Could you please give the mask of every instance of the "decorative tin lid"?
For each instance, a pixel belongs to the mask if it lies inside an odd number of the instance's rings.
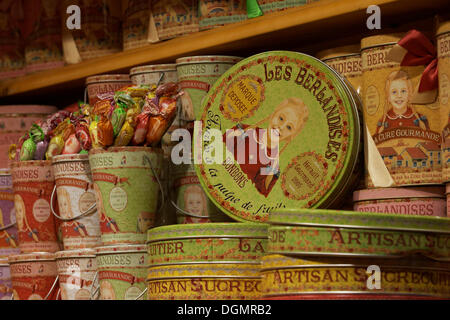
[[[235,64],[242,60],[244,58],[233,56],[221,56],[219,55],[215,56],[211,56],[205,55],[207,56],[198,56],[184,57],[176,59],[176,65],[188,64],[195,63],[226,63]]]
[[[144,244],[133,244],[127,245],[129,244],[125,245],[114,245],[99,247],[94,248],[96,255],[109,254],[131,253],[140,252],[138,253],[146,252],[148,247]]]
[[[59,162],[76,161],[89,161],[89,157],[88,154],[64,154],[62,155],[57,155],[52,157],[52,164]]]
[[[66,250],[56,252],[55,255],[55,259],[75,258],[81,257],[86,258],[94,258],[96,253],[97,252],[93,249],[87,248],[84,249]]]
[[[358,190],[353,193],[353,201],[357,202],[358,201],[377,200],[388,199],[411,198],[445,198],[444,192],[445,186],[415,186],[413,187],[386,188],[382,188],[368,189]]]
[[[147,232],[147,243],[162,240],[166,240],[186,238],[214,238],[218,237],[223,238],[268,238],[267,229],[269,225],[265,224],[244,223],[234,222],[232,223],[207,223],[195,224],[171,225],[153,228],[149,229]]]
[[[54,253],[42,252],[36,252],[32,253],[29,253],[13,255],[8,256],[8,264],[25,262],[40,261],[54,261],[55,259],[55,255]]]
[[[401,38],[404,34],[400,33],[391,33],[393,34],[389,34],[377,35],[365,37],[361,39],[361,51],[375,47],[389,45],[393,45],[397,43]]]
[[[340,57],[355,55],[358,56],[360,55],[360,44],[356,44],[358,45],[351,45],[338,47],[324,50],[318,52],[316,55],[317,58],[325,62],[326,60],[335,58]]]
[[[51,166],[51,160],[30,160],[26,161],[11,161],[10,166],[11,169],[23,167],[34,166],[43,166],[41,167]]]
[[[156,65],[148,65],[135,67],[130,70],[130,76],[133,76],[138,75],[143,73],[160,72],[168,71],[172,71],[176,72],[176,64],[158,64]]]
[[[446,20],[448,21],[442,21],[438,24],[437,28],[436,33],[437,36],[442,35],[442,34],[450,32],[450,20]]]
[[[360,139],[360,126],[355,101],[348,87],[337,73],[327,65],[316,58],[300,53],[284,51],[272,51],[255,55],[240,62],[226,71],[215,83],[204,100],[202,108],[203,112],[194,129],[194,158],[197,174],[204,190],[213,202],[224,212],[238,221],[266,222],[270,211],[282,208],[323,207],[340,195],[354,168],[358,155]]]
[[[157,266],[148,268],[148,274],[147,281],[168,278],[190,278],[194,277],[197,278],[205,277],[210,278],[217,277],[236,278],[240,277],[260,279],[259,271],[260,269],[260,265],[232,262],[234,263],[218,263],[196,264],[169,265],[163,266]]]
[[[11,175],[11,172],[9,168],[1,168],[0,171],[0,176],[7,176]]]
[[[44,105],[3,105],[5,106],[0,106],[0,114],[49,114],[54,113],[58,111],[58,109],[56,106]]]
[[[291,225],[321,227],[340,227],[360,229],[394,230],[405,231],[422,231],[429,232],[450,233],[450,218],[442,217],[409,216],[389,214],[334,210],[316,209],[276,209],[269,216],[268,223],[275,225]]]
[[[7,257],[5,258],[0,258],[0,266],[7,266],[8,264],[8,259]]]
[[[106,74],[104,75],[99,75],[91,76],[86,78],[86,85],[95,84],[93,83],[112,82],[130,82],[131,84],[131,78],[130,80],[129,74]]]

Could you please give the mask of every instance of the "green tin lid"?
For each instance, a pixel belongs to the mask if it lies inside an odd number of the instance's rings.
[[[270,225],[266,224],[244,223],[235,222],[231,223],[207,223],[175,225],[171,225],[152,228],[147,231],[147,243],[156,241],[177,239],[194,238],[215,238],[219,237],[234,238],[242,237],[251,238],[263,238],[267,239],[268,235],[267,230]]]
[[[287,51],[272,51],[255,55],[241,61],[226,71],[214,84],[203,101],[202,114],[194,129],[194,163],[199,180],[209,198],[224,212],[234,219],[243,222],[266,222],[271,211],[281,208],[326,207],[333,201],[343,195],[355,166],[360,148],[360,125],[357,109],[358,100],[341,76],[320,60],[305,54]]]
[[[279,209],[272,212],[269,216],[268,223],[272,225],[311,226],[312,227],[337,227],[363,229],[393,230],[404,231],[416,231],[433,232],[450,234],[450,218],[444,217],[436,217],[410,216],[378,213],[317,209],[311,209],[302,208],[298,209]]]

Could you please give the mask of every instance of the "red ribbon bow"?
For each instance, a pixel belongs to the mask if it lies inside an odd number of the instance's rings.
[[[426,65],[425,69],[422,74],[419,85],[418,90],[419,93],[436,89],[438,88],[437,52],[434,46],[431,42],[424,34],[417,30],[411,30],[397,43],[398,45],[407,50],[407,51],[400,63],[401,66],[413,66]]]

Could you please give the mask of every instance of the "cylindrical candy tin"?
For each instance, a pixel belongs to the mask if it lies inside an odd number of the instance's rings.
[[[299,254],[311,256],[323,256],[376,257],[395,258],[419,253],[435,260],[450,261],[450,218],[413,216],[345,211],[300,209],[296,210],[283,209],[275,211],[269,215],[269,238],[267,250],[271,253],[290,254]]]
[[[0,169],[0,257],[6,257],[12,254],[16,254],[20,253],[18,238],[14,205],[14,196],[12,186],[12,181],[10,171],[7,169]]]
[[[27,254],[13,255],[8,257],[8,262],[10,266],[14,300],[56,300],[58,295],[59,289],[57,268],[54,253],[40,252],[36,252]]]
[[[219,208],[234,219],[241,221],[266,222],[270,212],[279,208],[292,207],[326,207],[342,198],[353,184],[352,173],[356,165],[360,148],[360,127],[357,110],[357,95],[332,68],[315,58],[301,53],[286,51],[271,51],[252,56],[238,63],[229,69],[218,79],[205,97],[202,107],[200,121],[196,121],[194,132],[194,162],[198,177],[206,193]]]
[[[353,211],[387,213],[408,215],[431,216],[447,217],[446,201],[444,192],[445,186],[418,186],[416,187],[380,188],[358,190],[353,193],[353,199],[354,203],[353,207]]]
[[[28,73],[60,67],[64,65],[62,42],[61,17],[60,16],[61,2],[57,0],[37,0],[24,3],[24,17],[26,22],[32,24],[31,30],[31,34],[26,38],[25,45],[26,72]]]
[[[388,59],[389,52],[403,36],[399,34],[368,36],[361,40],[361,50],[363,81],[363,114],[367,132],[365,137],[366,153],[366,187],[386,187],[423,184],[435,184],[442,182],[440,113],[438,101],[431,104],[415,104],[411,102],[416,88],[421,78],[425,66],[403,66]]]
[[[180,98],[182,107],[181,119],[190,121],[195,120],[199,120],[203,112],[202,107],[202,103],[206,96],[210,88],[223,73],[242,59],[241,57],[225,56],[194,56],[180,58],[176,60],[178,79],[180,87],[183,89],[184,93]]]
[[[86,86],[88,98],[88,103],[93,106],[100,98],[104,94],[112,94],[116,91],[124,87],[132,84],[130,78],[128,74],[108,74],[104,75],[99,75],[88,77],[86,80]]]
[[[239,264],[235,262],[227,264],[221,263],[173,265],[152,267],[148,269],[147,288],[148,300],[256,300],[261,298],[261,278],[259,274],[260,265],[244,263]]]
[[[447,182],[450,181],[450,166],[448,160],[450,156],[450,79],[450,20],[438,23],[436,35],[437,49],[437,64],[439,87],[438,93],[439,95],[438,99],[441,117],[442,139],[442,174],[443,182]]]
[[[98,275],[100,286],[100,300],[145,300],[145,294],[143,293],[146,287],[146,280],[148,263],[147,258],[147,250],[146,245],[121,245],[117,246],[96,247],[96,255],[98,270]]]
[[[57,112],[58,108],[54,106],[34,105],[5,105],[0,107],[0,168],[8,168],[10,163],[8,156],[8,151],[11,144],[16,144],[19,140],[33,124],[45,118],[50,114]]]
[[[222,0],[216,1],[200,0],[198,5],[199,5],[199,30],[205,30],[245,20],[247,17],[246,1],[242,0]]]
[[[131,80],[134,85],[154,85],[163,84],[169,82],[178,82],[176,64],[158,64],[156,65],[147,65],[135,67],[130,70],[130,76]]]
[[[316,57],[318,58],[330,66],[347,79],[354,88],[357,93],[361,95],[362,78],[360,46],[359,44],[357,45],[352,45],[339,47],[318,52]]]
[[[10,267],[8,263],[8,259],[6,258],[0,258],[0,300],[11,300],[13,295],[12,285],[10,271]]]
[[[150,9],[151,2],[147,0],[127,0],[122,2],[123,20],[122,26],[123,38],[123,48],[126,50],[144,46],[149,44],[149,31],[150,33],[149,24],[151,12]]]
[[[71,29],[67,28],[64,20],[63,35],[65,43],[64,54],[66,58],[71,57],[77,62],[99,57],[119,52],[122,50],[121,5],[121,1],[111,0],[92,0],[88,1],[80,0],[65,0],[62,8],[67,8],[72,5],[76,5],[80,8],[81,18],[81,28],[77,28]]]
[[[193,164],[181,164],[177,165],[171,162],[169,167],[170,175],[170,182],[169,189],[171,193],[171,200],[176,211],[177,221],[178,224],[204,223],[213,222],[219,222],[230,221],[231,219],[220,210],[208,197],[202,188],[194,168]]]
[[[58,241],[55,219],[50,209],[51,196],[55,183],[53,172],[50,160],[40,160],[38,161],[15,161],[11,163],[11,170],[14,194],[14,201],[16,220],[19,237],[19,247],[22,253],[37,252],[41,251],[48,252],[55,252],[60,250],[60,244]]]
[[[157,35],[154,42],[158,40],[164,40],[173,38],[199,31],[198,16],[198,0],[173,0],[169,2],[166,0],[151,0],[152,21],[156,29]]]
[[[449,283],[450,269],[448,263],[439,263],[421,259],[392,259],[394,260],[335,258],[325,257],[312,259],[301,257],[293,257],[277,255],[268,255],[262,258],[261,272],[263,297],[290,295],[302,295],[321,294],[325,295],[334,294],[347,294],[356,296],[360,294],[373,295],[385,294],[387,298],[391,295],[398,296],[402,294],[406,300],[410,296],[425,296],[443,298],[450,298],[450,287]]]
[[[161,149],[145,147],[112,147],[106,151],[102,149],[92,149],[89,153],[89,159],[96,196],[97,210],[100,216],[101,237],[103,245],[140,243],[145,244],[147,230],[154,225],[156,213],[158,209],[158,195],[160,188],[157,175],[161,172],[162,153]]]
[[[52,167],[55,180],[55,188],[57,196],[60,215],[56,217],[61,221],[62,238],[64,250],[68,250],[97,247],[101,245],[101,238],[99,216],[96,209],[96,201],[89,161],[87,154],[66,154],[52,157]]]
[[[194,263],[207,263],[213,261],[217,262],[221,261],[223,262],[236,261],[252,263],[259,263],[259,258],[266,253],[268,236],[267,231],[268,225],[262,224],[240,223],[235,222],[233,223],[210,223],[186,225],[172,225],[153,228],[147,231],[147,245],[149,258],[149,266],[171,264]]]
[[[94,295],[95,286],[98,287],[98,281],[96,281],[97,268],[96,253],[94,249],[79,249],[75,250],[67,250],[56,252],[55,255],[59,281],[61,292],[61,300],[90,300]]]

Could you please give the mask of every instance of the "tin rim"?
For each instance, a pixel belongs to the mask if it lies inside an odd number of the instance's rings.
[[[129,74],[102,74],[104,75],[99,75],[91,76],[86,78],[86,86],[94,84],[96,84],[108,82],[130,82],[131,84],[131,80]]]
[[[55,255],[54,253],[44,252],[34,252],[32,253],[27,253],[15,255],[12,255],[8,257],[8,262],[9,264],[26,262],[49,261],[55,261]]]
[[[88,155],[92,155],[104,153],[117,152],[128,152],[141,151],[145,151],[153,153],[163,154],[163,150],[160,148],[149,147],[141,146],[122,146],[118,147],[111,147],[105,150],[105,149],[100,148],[92,149],[90,150]]]
[[[29,160],[25,161],[11,161],[10,166],[11,169],[17,168],[25,166],[51,166],[51,160]]]
[[[179,224],[156,227],[152,228],[147,231],[147,243],[164,240],[182,239],[203,238],[263,238],[267,239],[269,233],[267,233],[269,225],[265,224],[246,223],[232,222],[228,223],[224,222],[220,222],[216,223],[190,224]]]
[[[348,119],[350,131],[346,153],[343,163],[343,167],[338,173],[333,186],[319,199],[313,204],[313,208],[325,207],[327,203],[335,200],[336,196],[340,196],[344,194],[344,190],[348,187],[351,180],[350,174],[356,166],[361,145],[361,126],[355,99],[343,78],[332,68],[322,61],[310,55],[291,51],[269,51],[263,53],[257,54],[242,60],[233,66],[221,75],[209,91],[208,95],[215,91],[222,80],[228,77],[229,73],[233,72],[240,67],[240,63],[246,63],[252,60],[268,55],[293,54],[297,55],[301,58],[312,59],[329,72],[327,76],[335,79],[335,87],[337,91],[342,99],[348,113]],[[249,220],[237,215],[230,210],[223,207],[216,198],[211,195],[205,181],[201,178],[201,170],[199,165],[195,164],[195,169],[201,185],[210,200],[223,212],[235,220],[242,222],[262,223],[256,220]],[[194,126],[194,137],[198,136],[198,129]],[[208,99],[204,99],[202,107],[209,103]],[[263,221],[264,224],[269,221]]]
[[[353,194],[353,201],[358,202],[358,201],[377,200],[399,199],[416,198],[445,198],[444,186],[419,186],[417,187],[381,188],[367,189],[356,190]]]
[[[234,260],[220,261],[215,260],[209,261],[208,260],[202,261],[181,261],[183,262],[176,261],[172,263],[153,264],[149,263],[148,266],[149,268],[158,267],[168,267],[178,265],[182,266],[185,265],[190,265],[219,264],[233,264],[237,265],[241,264],[250,265],[261,266],[261,262],[258,258],[258,261],[252,260],[238,260],[232,261]],[[150,256],[148,260],[151,260]]]
[[[115,245],[103,246],[94,248],[96,256],[97,255],[112,254],[133,253],[147,253],[147,246],[144,244],[123,244],[121,245]]]
[[[8,257],[0,257],[0,267],[2,267],[9,266],[8,261]]]
[[[96,253],[94,249],[88,248],[84,248],[82,249],[64,250],[56,252],[55,255],[55,259],[77,258],[94,258],[96,257],[95,253]]]
[[[386,230],[436,232],[437,233],[450,233],[450,218],[442,217],[407,216],[390,214],[339,210],[319,209],[311,209],[301,208],[299,209],[278,209],[269,214],[269,224],[275,225],[294,226],[323,227],[332,227],[358,229],[367,229]]]
[[[11,170],[8,168],[0,168],[0,176],[10,176],[11,174]]]
[[[405,292],[399,293],[390,291],[384,292],[360,291],[309,291],[305,292],[299,291],[294,291],[287,293],[275,293],[269,294],[262,293],[262,296],[267,298],[271,297],[288,296],[297,296],[320,295],[332,295],[336,294],[337,295],[341,294],[352,295],[371,295],[375,296],[379,295],[390,296],[405,296],[412,297],[410,296],[424,297],[443,298],[448,296],[446,295],[437,295],[421,293],[417,293]]]
[[[88,154],[63,154],[59,155],[53,156],[51,161],[52,163],[52,165],[56,163],[67,162],[88,161],[89,161],[89,157]]]
[[[162,277],[148,278],[144,281],[148,282],[161,280],[178,279],[244,279],[249,279],[262,280],[262,276],[248,276],[220,275],[208,275],[204,276],[200,275],[190,275],[188,276],[180,276]]]
[[[136,76],[137,75],[150,73],[163,72],[168,72],[173,71],[171,72],[176,72],[176,64],[158,64],[154,65],[147,65],[135,67],[130,70],[130,77]]]
[[[183,57],[176,59],[176,63],[175,63],[177,66],[189,64],[208,63],[217,63],[234,64],[239,62],[243,60],[243,58],[241,57],[236,56],[216,55],[206,55],[204,56],[195,56]]]

